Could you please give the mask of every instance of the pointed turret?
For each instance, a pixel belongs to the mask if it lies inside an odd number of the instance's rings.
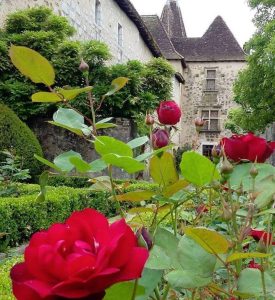
[[[186,32],[183,20],[181,11],[177,0],[167,0],[167,2],[163,9],[161,17],[161,20],[170,39],[171,38],[186,38]]]

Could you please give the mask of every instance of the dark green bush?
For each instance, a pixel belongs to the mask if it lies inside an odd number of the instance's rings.
[[[29,169],[31,174],[35,175],[40,173],[42,168],[41,164],[34,158],[34,153],[42,157],[42,150],[40,145],[37,139],[34,134],[27,125],[20,120],[13,111],[6,106],[0,103],[0,151],[12,149],[16,151],[16,155],[20,156],[22,159],[22,167],[25,169]]]
[[[47,193],[46,200],[42,202],[36,199],[40,189],[38,185],[22,184],[20,187],[20,197],[6,197],[0,198],[0,232],[8,233],[5,239],[0,240],[0,247],[2,242],[12,247],[22,243],[28,241],[31,235],[38,230],[47,228],[55,222],[62,222],[69,217],[72,212],[77,210],[81,210],[88,207],[94,208],[101,212],[108,217],[112,217],[116,215],[116,205],[113,201],[109,199],[110,194],[106,192],[94,192],[86,188],[77,189],[66,187],[47,187]],[[131,186],[124,192],[141,189],[155,189],[155,185],[151,185],[142,183]],[[126,208],[132,207],[132,204],[126,202],[121,205]]]

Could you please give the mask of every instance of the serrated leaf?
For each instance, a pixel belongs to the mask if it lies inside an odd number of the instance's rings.
[[[166,187],[171,185],[178,181],[178,174],[175,165],[174,158],[172,154],[167,152],[165,152],[160,156],[162,157],[154,156],[154,157],[150,159],[149,168],[150,174],[154,181],[162,186]]]
[[[115,154],[112,153],[104,155],[103,154],[102,158],[105,162],[106,163],[122,169],[128,173],[131,174],[136,172],[141,171],[145,169],[145,165],[144,164],[139,162],[133,158],[128,156],[122,156]]]
[[[95,149],[101,156],[112,153],[120,156],[124,156],[133,157],[133,152],[131,148],[125,143],[112,137],[106,136],[99,136],[95,138],[94,146],[95,144]]]
[[[22,74],[29,78],[35,83],[43,83],[47,86],[50,86],[54,84],[55,77],[55,73],[53,68],[50,62],[45,58],[37,52],[29,48],[21,46],[16,46],[12,45],[9,50],[9,55],[13,64]]]
[[[197,186],[202,186],[210,183],[212,180],[220,178],[220,175],[216,168],[216,166],[207,158],[194,151],[188,151],[182,154],[182,159],[180,165],[181,172],[185,179]]]
[[[186,235],[192,238],[208,252],[210,253],[217,254],[227,253],[227,252],[229,248],[229,243],[224,236],[213,230],[212,230],[205,228],[196,228],[186,227],[184,231]]]
[[[151,269],[160,270],[171,269],[172,267],[172,263],[171,259],[164,250],[160,246],[156,245],[155,244],[150,252],[150,254],[149,258],[146,263],[146,268]]]
[[[37,92],[31,96],[32,102],[44,102],[54,103],[63,101],[63,100],[58,94],[49,92]]]
[[[250,258],[265,258],[270,256],[271,254],[262,253],[258,252],[253,252],[247,253],[235,252],[237,253],[233,253],[227,257],[226,261],[227,263],[238,260]]]
[[[133,149],[143,145],[149,141],[149,138],[146,136],[141,136],[143,137],[139,137],[133,140],[132,140],[126,144],[128,145]]]
[[[61,94],[64,98],[64,99],[68,100],[72,100],[78,96],[79,94],[93,90],[92,89],[91,85],[86,87],[74,89],[64,89],[60,88],[57,90],[59,94]]]
[[[51,168],[54,169],[59,172],[62,172],[62,169],[57,166],[51,162],[46,159],[39,156],[35,154],[34,155],[34,156],[37,160]]]
[[[97,130],[102,129],[112,128],[117,127],[117,125],[113,123],[97,123],[95,126]]]
[[[126,85],[129,80],[128,78],[124,77],[119,77],[115,79],[114,79],[111,84],[111,88],[104,96],[104,97],[113,95],[115,93],[121,89]]]
[[[135,191],[133,192],[129,192],[124,194],[118,195],[116,197],[118,201],[125,201],[138,202],[142,201],[149,200],[155,195],[155,193],[150,191]]]

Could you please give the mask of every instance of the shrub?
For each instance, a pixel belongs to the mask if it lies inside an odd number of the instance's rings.
[[[34,158],[34,154],[42,155],[42,150],[40,145],[37,139],[34,134],[27,125],[20,120],[13,111],[6,106],[0,103],[0,151],[13,149],[16,151],[16,155],[20,156],[22,160],[22,167],[30,170],[31,175],[39,174],[41,170],[41,164]]]

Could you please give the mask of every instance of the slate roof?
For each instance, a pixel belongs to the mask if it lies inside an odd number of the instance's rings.
[[[178,53],[175,49],[165,30],[164,26],[161,21],[157,15],[145,15],[147,16],[142,16],[142,18],[145,24],[153,36],[159,47],[163,56],[167,59],[175,60],[179,60],[183,59],[183,56]]]
[[[186,32],[180,8],[178,4],[177,0],[168,0],[162,11],[161,20],[170,38],[174,37],[177,38],[186,38]]]
[[[157,57],[162,56],[161,52],[157,44],[153,38],[152,35],[144,23],[141,17],[133,5],[130,1],[131,0],[114,0],[130,19],[134,22],[137,27],[139,31],[141,36],[153,55]]]
[[[245,61],[245,54],[243,50],[240,46],[232,33],[222,18],[218,15],[203,36],[200,38],[172,38],[172,42],[176,50],[182,55],[184,55],[186,61]]]

